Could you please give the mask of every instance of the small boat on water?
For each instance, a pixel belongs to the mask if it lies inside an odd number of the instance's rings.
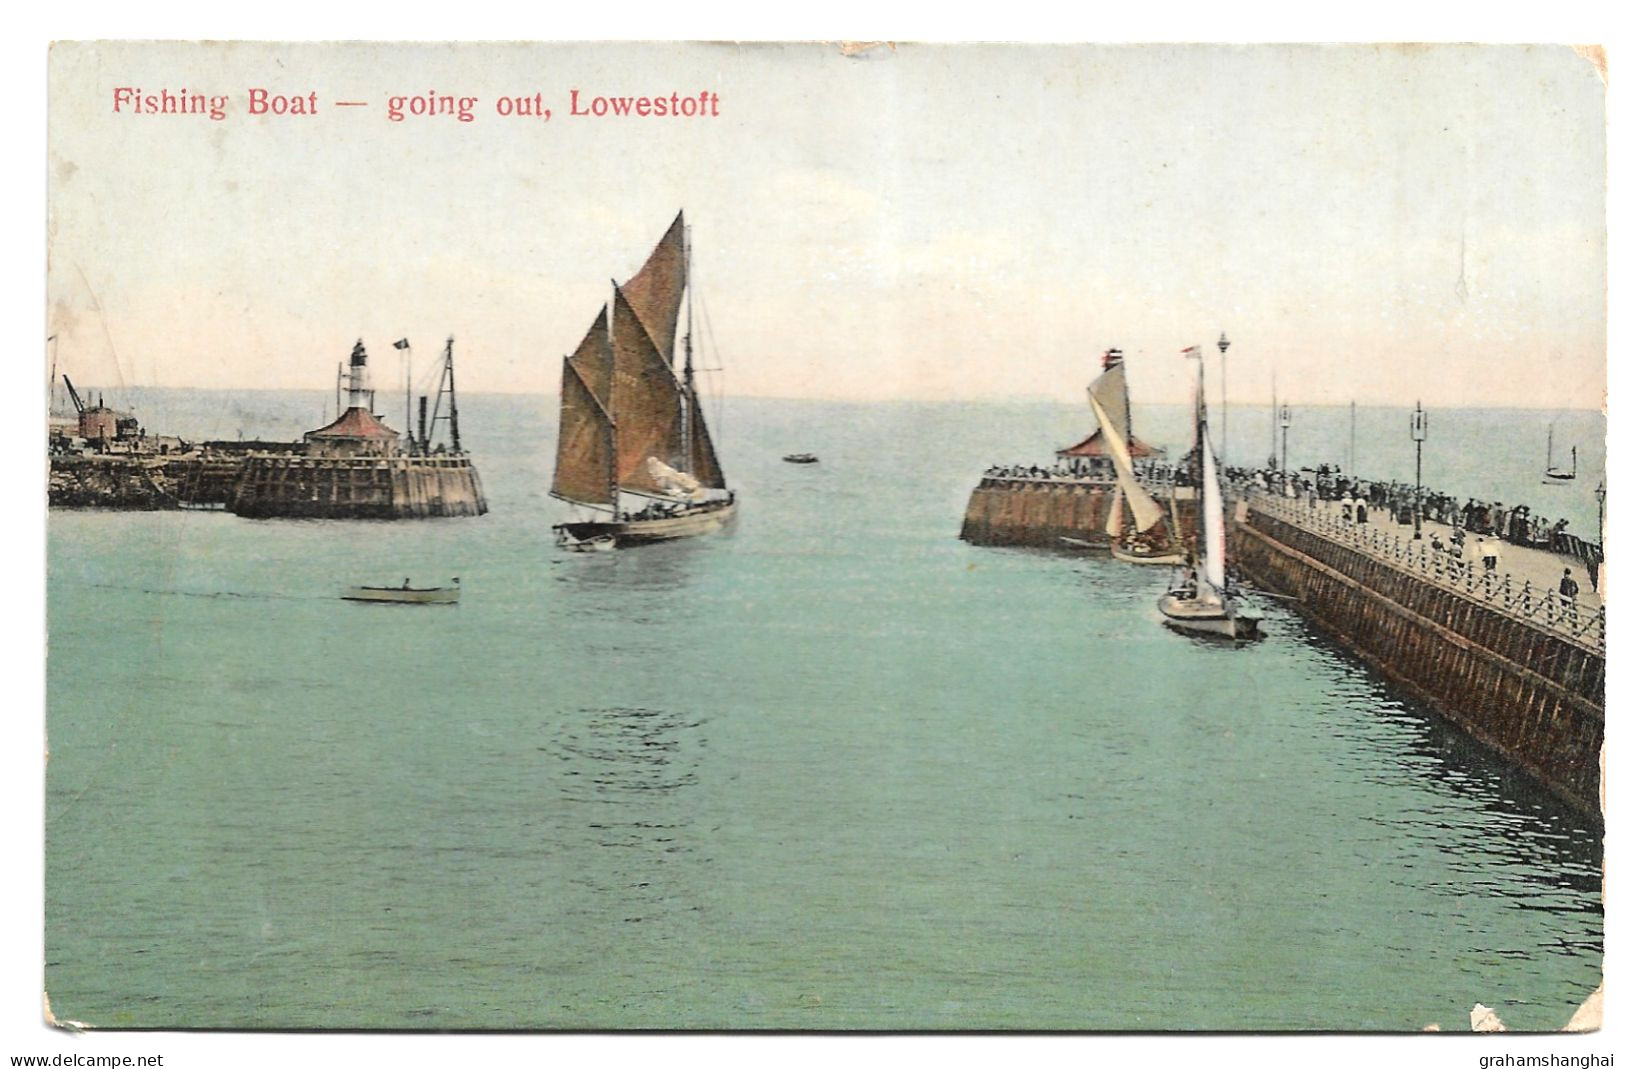
[[[782,458],[785,462],[796,464],[815,464],[820,462],[817,456],[809,453],[796,453],[787,455]]]
[[[460,578],[454,577],[450,587],[412,588],[408,577],[400,587],[355,586],[347,588],[343,600],[408,604],[454,604],[460,602]]]
[[[736,513],[736,495],[727,486],[696,390],[693,354],[694,316],[688,233],[680,212],[643,267],[624,285],[613,285],[613,306],[603,308],[575,352],[564,360],[560,399],[558,452],[550,495],[586,514],[554,527],[559,546],[574,551],[593,552],[702,535],[721,529]],[[680,314],[687,303],[684,358],[680,372],[673,360]]]
[[[1236,640],[1259,637],[1258,619],[1239,613],[1228,581],[1224,521],[1224,501],[1208,432],[1199,349],[1191,350],[1199,362],[1196,408],[1196,454],[1201,468],[1199,486],[1202,538],[1200,550],[1184,573],[1176,573],[1176,582],[1159,598],[1158,607],[1169,627],[1187,634]]]
[[[1553,436],[1554,424],[1549,424],[1548,432],[1547,465],[1541,481],[1546,484],[1565,484],[1573,482],[1577,474],[1577,446],[1571,446],[1571,463],[1567,469],[1556,467],[1553,461]]]

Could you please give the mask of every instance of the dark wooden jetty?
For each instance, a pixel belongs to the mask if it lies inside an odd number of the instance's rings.
[[[1566,601],[1555,592],[1565,563],[1583,576],[1579,562],[1529,549],[1503,560],[1501,569],[1488,573],[1446,553],[1434,552],[1391,523],[1348,523],[1331,502],[1312,508],[1303,500],[1256,493],[1237,505],[1231,550],[1247,578],[1263,589],[1295,599],[1293,608],[1376,670],[1441,715],[1534,774],[1563,800],[1595,816],[1601,813],[1601,752],[1604,730],[1605,616],[1598,597],[1588,593]]]

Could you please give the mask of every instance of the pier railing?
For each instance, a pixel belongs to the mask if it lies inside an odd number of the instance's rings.
[[[1302,500],[1255,492],[1246,496],[1246,506],[1290,523],[1336,543],[1359,550],[1383,562],[1602,653],[1605,647],[1605,607],[1594,607],[1563,597],[1550,587],[1541,592],[1528,580],[1474,566],[1473,562],[1456,557],[1449,550],[1434,550],[1426,543],[1365,524],[1343,519],[1334,502],[1315,509]]]
[[[1496,570],[1483,569],[1445,550],[1372,526],[1345,520],[1331,501],[1315,510],[1303,500],[1254,492],[1246,497],[1246,506],[1345,546],[1350,546],[1388,564],[1506,613],[1602,653],[1606,644],[1604,605],[1594,608],[1558,594],[1554,589],[1538,590],[1533,583]]]

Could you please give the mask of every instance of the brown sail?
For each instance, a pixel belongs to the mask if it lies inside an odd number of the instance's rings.
[[[613,353],[613,381],[610,412],[617,430],[616,449],[617,483],[625,489],[658,494],[665,492],[649,472],[646,462],[652,456],[665,463],[682,462],[682,390],[672,370],[626,298],[622,289],[616,286],[611,326]]]
[[[637,274],[621,287],[621,291],[651,336],[660,354],[669,365],[673,362],[676,327],[685,286],[687,268],[683,216],[681,211]]]
[[[607,408],[611,392],[611,381],[613,370],[613,356],[608,324],[608,306],[605,305],[575,352],[570,358],[583,382],[596,398]]]
[[[601,398],[608,392],[612,372],[606,314],[602,312],[573,355],[563,362],[557,457],[551,494],[581,504],[615,505],[615,433],[612,419]]]
[[[690,435],[692,447],[693,468],[690,473],[702,486],[713,489],[725,489],[726,483],[696,394],[690,398],[691,414]]]

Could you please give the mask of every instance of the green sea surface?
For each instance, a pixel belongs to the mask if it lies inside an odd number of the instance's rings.
[[[1511,1028],[1557,1029],[1602,979],[1601,831],[1496,757],[1410,703],[1275,602],[1261,604],[1266,639],[1237,649],[1192,641],[1162,627],[1154,606],[1164,572],[1062,553],[974,548],[955,537],[969,492],[988,463],[1038,462],[1091,429],[1074,405],[837,404],[736,399],[713,424],[742,511],[727,534],[609,554],[566,555],[550,539],[565,508],[545,496],[555,451],[551,397],[468,396],[461,415],[492,509],[481,519],[391,523],[241,520],[226,514],[53,511],[49,524],[45,987],[57,1016],[104,1028],[383,1029],[1386,1030],[1465,1029],[1474,1003],[1493,1005]],[[1549,413],[1435,411],[1424,481],[1594,525],[1592,486],[1540,487]],[[317,424],[322,395],[150,391],[136,401],[149,428],[196,437],[292,437]],[[1415,460],[1403,409],[1361,411],[1361,471],[1408,478]],[[345,585],[462,580],[458,607],[408,607],[341,602]],[[1293,461],[1344,457],[1347,412],[1299,410],[1290,447]],[[1228,424],[1237,463],[1267,454],[1267,412],[1234,409]],[[1150,406],[1136,413],[1136,434],[1184,451],[1189,414]],[[1585,482],[1601,474],[1602,417],[1566,414]],[[801,450],[820,455],[816,467],[779,461]]]

